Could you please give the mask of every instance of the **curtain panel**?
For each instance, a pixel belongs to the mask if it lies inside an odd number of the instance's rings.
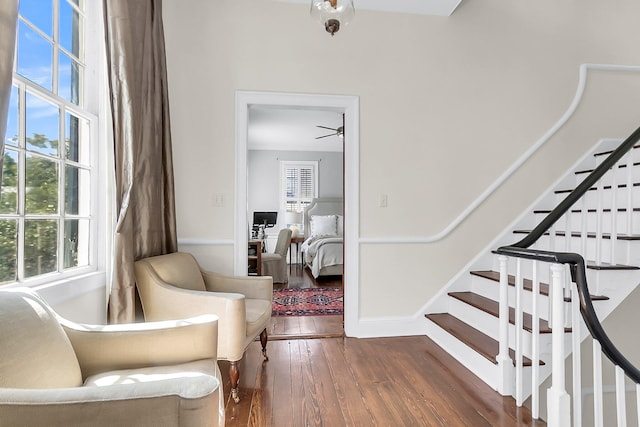
[[[1,183],[3,158],[4,156],[4,147],[10,97],[12,86],[14,58],[16,41],[16,34],[18,10],[18,0],[0,0],[0,185]]]
[[[134,263],[138,259],[177,251],[174,186],[170,129],[167,80],[161,0],[103,0],[104,11],[107,63],[113,127],[116,189],[116,221],[112,273],[108,314],[110,323],[134,322],[136,315],[135,311],[136,301]]]

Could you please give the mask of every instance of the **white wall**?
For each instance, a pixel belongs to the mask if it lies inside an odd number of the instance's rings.
[[[237,90],[358,95],[360,99],[360,238],[388,238],[432,235],[444,228],[556,122],[570,104],[576,89],[580,63],[640,64],[640,30],[635,21],[640,5],[630,0],[609,3],[592,0],[505,2],[497,0],[465,1],[449,18],[358,11],[356,20],[333,38],[308,17],[308,6],[262,0],[196,0],[163,2],[176,182],[178,233],[182,240],[199,239],[204,243],[193,250],[203,264],[233,271],[234,187],[234,97]],[[639,124],[635,112],[640,85],[636,76],[599,72],[590,74],[587,95],[572,121],[448,237],[432,244],[360,244],[359,318],[382,319],[413,315],[475,255],[600,137],[625,137]],[[212,207],[211,194],[225,194],[225,206]],[[377,207],[379,194],[388,194],[388,208]]]
[[[274,227],[277,231],[284,226],[285,221],[282,215],[280,204],[281,197],[280,166],[280,161],[318,161],[318,197],[342,197],[343,189],[343,179],[342,152],[309,152],[250,150],[247,156],[248,211],[250,218],[253,211],[280,211],[278,218],[278,225]]]

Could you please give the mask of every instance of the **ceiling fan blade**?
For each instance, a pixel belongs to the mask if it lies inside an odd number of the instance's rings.
[[[325,129],[329,130],[338,131],[336,130],[338,129],[329,127],[317,125],[316,127]]]

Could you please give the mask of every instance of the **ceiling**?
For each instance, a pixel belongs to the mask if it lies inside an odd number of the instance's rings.
[[[389,12],[417,14],[425,15],[446,16],[450,16],[463,0],[354,0],[354,5],[357,13],[358,10],[369,10]],[[310,0],[277,0],[292,3],[305,3],[310,5]]]
[[[318,125],[334,128],[342,126],[342,112],[330,109],[253,105],[248,108],[248,132],[247,149],[252,150],[310,151],[343,151],[342,139],[336,136],[332,136],[320,139],[315,139],[316,137],[326,135],[333,131],[317,128]]]

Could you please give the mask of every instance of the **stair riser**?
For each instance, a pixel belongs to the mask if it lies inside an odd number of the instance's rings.
[[[582,200],[578,201],[574,207],[575,208],[581,208],[594,209],[600,206],[604,208],[610,208],[615,196],[616,206],[617,208],[628,207],[628,190],[625,188],[619,188],[614,191],[613,189],[601,189],[589,191],[585,195]],[[637,207],[637,201],[640,200],[640,187],[635,186],[631,191],[631,197]],[[569,193],[565,192],[555,194],[554,207],[567,197]]]
[[[450,298],[451,300],[449,308],[449,313],[459,319],[494,339],[499,340],[499,318],[485,312],[454,298]],[[542,359],[548,359],[551,351],[551,334],[543,334],[540,339],[540,350]],[[531,333],[523,330],[523,354],[528,357],[531,357]],[[515,343],[515,325],[509,324],[509,337],[510,343]]]
[[[473,292],[498,302],[500,295],[500,288],[499,284],[493,281],[479,277],[474,277],[472,280],[471,289]],[[544,319],[549,319],[549,308],[550,304],[548,296],[539,294],[538,299],[538,308],[539,316]],[[531,292],[525,291],[522,300],[523,309],[525,312],[532,313],[533,309],[533,296]],[[508,299],[510,307],[515,307],[516,301],[516,292],[515,287],[509,285],[508,294]]]
[[[554,238],[547,236],[542,236],[536,244],[534,248],[544,250],[581,253],[588,260],[596,260],[598,256],[597,246],[598,244],[598,239],[592,238],[582,239],[578,237],[574,237],[568,238],[564,236],[558,236]],[[616,240],[613,246],[611,239],[602,239],[599,253],[600,261],[613,264],[640,265],[640,241]],[[586,251],[585,251],[582,244],[586,244]],[[612,256],[612,247],[615,249]]]
[[[499,377],[498,366],[487,359],[447,332],[431,321],[427,319],[427,334],[430,338],[473,373],[495,390],[497,390],[497,381]]]
[[[631,235],[640,233],[640,212],[635,212],[631,214],[631,222],[626,212],[617,212],[615,216],[608,212],[602,212],[600,221],[596,212],[588,212],[587,214],[577,213],[573,213],[562,219],[556,223],[556,229],[564,231],[569,230],[581,233],[583,221],[586,221],[586,230],[592,232],[596,232],[599,221],[602,229],[602,233],[606,233],[610,234],[614,228],[618,234]],[[535,213],[535,224],[540,223],[547,215],[546,213]],[[613,222],[615,218],[615,224]]]

